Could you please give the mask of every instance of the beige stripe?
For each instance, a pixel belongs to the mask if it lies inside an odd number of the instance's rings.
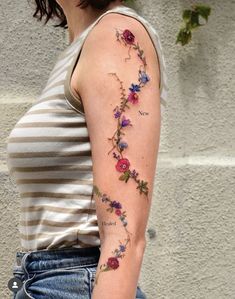
[[[35,111],[30,111],[26,113],[27,115],[38,114],[50,113],[57,114],[74,114],[74,111],[73,110],[59,109],[39,109]]]
[[[33,103],[33,106],[39,103],[45,102],[51,100],[64,100],[65,98],[64,94],[55,94],[57,95],[46,96],[48,97],[43,97],[39,100]]]
[[[53,88],[57,86],[60,86],[64,84],[64,79],[63,79],[59,81],[54,80],[52,81],[56,81],[51,85],[51,83],[47,85],[43,91],[41,92],[44,93]]]
[[[24,221],[22,220],[18,223],[22,226],[27,226],[25,227],[39,225],[44,225],[54,227],[71,227],[76,226],[80,224],[84,224],[84,221],[74,221],[66,222],[47,220],[43,220],[40,219],[36,220],[32,220]],[[51,234],[44,233],[39,234],[42,236],[52,235]],[[88,232],[89,235],[93,235],[95,233],[93,232]],[[33,238],[32,236],[37,236],[35,235],[29,235]],[[54,233],[52,234],[58,234],[58,232]],[[26,234],[25,237],[27,237]]]
[[[96,244],[90,243],[92,244],[85,243],[79,240],[80,239],[76,239],[72,241],[64,240],[60,242],[57,242],[52,244],[45,241],[43,242],[40,241],[40,245],[39,245],[35,248],[26,248],[22,246],[21,247],[21,251],[26,252],[28,252],[32,250],[43,250],[47,249],[48,250],[52,250],[60,248],[60,249],[67,248],[73,248],[85,248],[97,246]],[[75,247],[74,246],[75,244],[77,246]]]
[[[76,209],[70,208],[63,208],[52,206],[44,205],[40,205],[42,206],[37,206],[21,207],[21,211],[24,212],[30,212],[47,211],[51,211],[59,213],[77,214],[81,214],[85,213],[93,215],[97,214],[96,213],[96,209],[90,209],[80,208]]]
[[[60,170],[67,171],[79,170],[86,171],[91,171],[93,167],[92,166],[92,165],[56,165],[54,166],[33,167],[12,167],[10,170],[10,172],[15,172],[13,171],[22,172],[34,172],[51,171],[62,171]]]
[[[8,143],[16,143],[20,142],[21,143],[28,142],[32,143],[30,142],[86,142],[90,141],[89,136],[80,136],[76,137],[66,136],[43,136],[45,137],[42,136],[38,137],[13,137],[8,139]]]
[[[69,179],[19,179],[15,181],[17,182],[15,183],[20,184],[69,184],[86,185],[91,185],[94,183],[91,181],[87,180]]]
[[[35,128],[48,127],[53,127],[70,128],[81,128],[85,127],[86,129],[86,122],[83,121],[79,123],[78,122],[74,123],[70,122],[72,123],[53,122],[36,122],[20,123],[16,124],[16,126],[14,127],[21,128],[30,128],[37,127]]]
[[[70,64],[68,62],[72,59],[72,55],[67,62],[63,65],[63,64],[59,67],[56,69],[54,69],[51,73],[49,77],[48,82],[47,84],[51,84],[51,82],[52,82],[59,76],[64,72],[65,72]]]
[[[92,244],[85,243],[76,238],[76,239],[72,241],[64,240],[60,242],[54,243],[56,244],[50,245],[52,244],[47,242],[49,241],[40,242],[41,245],[36,248],[26,248],[22,246],[21,247],[21,251],[26,252],[30,250],[43,250],[46,248],[50,250],[52,249],[56,249],[61,248],[61,249],[67,247],[72,248],[73,245],[80,245],[81,248],[84,248],[98,246],[91,243]]]
[[[29,197],[33,198],[42,197],[46,197],[49,199],[57,198],[68,199],[80,199],[78,200],[85,199],[90,199],[91,195],[89,194],[84,194],[80,193],[76,194],[60,193],[50,192],[27,192],[23,193],[20,193],[20,197],[23,198]]]
[[[58,232],[54,233],[42,233],[29,235],[25,235],[21,233],[20,232],[20,237],[23,239],[28,241],[42,238],[49,237],[53,236],[58,235]],[[92,236],[99,237],[99,231],[92,231],[88,232],[87,230],[86,234],[81,234],[87,236]],[[77,231],[79,236],[79,228],[75,228],[77,229],[73,231],[76,233]],[[77,222],[76,225],[78,224]],[[53,224],[52,226],[54,226]],[[70,233],[72,233],[71,231]]]
[[[73,241],[68,241],[64,240],[55,244],[49,246],[48,249],[56,249],[61,246],[70,247],[70,248],[74,245],[80,245],[80,247],[84,248],[98,246],[91,243],[92,244],[88,243],[85,243],[77,238]],[[99,236],[98,238],[100,239]],[[44,248],[43,246],[42,249]]]
[[[87,156],[91,156],[91,150],[87,150],[85,151],[60,152],[32,152],[26,153],[28,152],[18,153],[10,153],[7,155],[11,158],[31,158],[50,157],[70,157]]]

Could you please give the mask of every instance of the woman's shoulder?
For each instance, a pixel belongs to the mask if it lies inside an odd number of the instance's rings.
[[[147,65],[147,69],[152,78],[152,83],[155,87],[160,86],[162,102],[165,107],[165,92],[166,82],[165,65],[161,49],[161,45],[156,34],[153,30],[153,26],[142,17],[132,12],[127,14],[113,13],[109,13],[100,18],[91,29],[83,42],[82,49],[79,59],[79,70],[78,75],[80,84],[78,88],[81,92],[85,84],[81,83],[88,77],[97,82],[99,81],[97,76],[110,70],[114,70],[126,79],[134,74],[136,68],[140,63],[145,61]]]
[[[82,55],[89,57],[89,55],[98,55],[98,54],[111,56],[109,54],[123,55],[128,52],[128,56],[130,53],[132,48],[140,55],[147,57],[149,62],[155,62],[155,67],[158,62],[156,51],[156,46],[149,30],[152,26],[145,23],[143,21],[140,17],[131,17],[137,14],[128,14],[128,15],[117,13],[108,13],[99,20],[92,29],[87,36],[84,42],[83,47],[83,52],[80,58],[81,60],[83,59]],[[124,45],[124,47],[120,47],[120,43]],[[128,38],[133,39],[128,41]]]

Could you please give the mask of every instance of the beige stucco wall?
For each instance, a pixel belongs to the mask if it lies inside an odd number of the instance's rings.
[[[175,38],[181,24],[181,11],[195,1],[178,0],[138,1],[140,8],[139,12],[149,20],[159,32],[163,45],[168,72],[169,93],[168,106],[164,114],[159,157],[156,176],[154,198],[148,228],[157,235],[151,239],[152,233],[146,232],[148,242],[143,263],[140,279],[141,286],[150,299],[216,299],[235,298],[235,279],[234,224],[234,168],[235,164],[234,155],[234,107],[235,39],[234,0],[202,0],[201,3],[209,3],[213,9],[208,25],[194,33],[192,43],[184,47],[175,44]],[[0,283],[0,298],[9,298],[10,293],[7,288],[7,283],[11,275],[11,269],[19,243],[17,227],[19,216],[19,197],[14,186],[9,179],[6,167],[5,142],[10,130],[19,118],[30,106],[44,85],[58,53],[66,47],[66,35],[62,29],[52,27],[51,21],[46,27],[32,18],[33,3],[30,7],[26,1],[6,0],[0,2],[0,46],[0,113],[1,117],[0,142],[0,189],[1,225],[0,236],[1,240],[0,263],[1,274]]]

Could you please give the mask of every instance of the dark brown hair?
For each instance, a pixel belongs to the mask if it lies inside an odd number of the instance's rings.
[[[41,21],[45,15],[45,19],[44,26],[50,19],[54,19],[55,17],[60,20],[60,23],[56,25],[52,25],[55,27],[59,27],[68,28],[67,25],[67,21],[62,9],[56,1],[57,0],[35,0],[36,8],[35,13],[34,11],[33,17],[34,17]],[[79,0],[78,6],[82,8],[87,8],[85,7],[90,6],[95,9],[99,9],[101,10],[106,8],[110,3],[116,1],[114,0]]]

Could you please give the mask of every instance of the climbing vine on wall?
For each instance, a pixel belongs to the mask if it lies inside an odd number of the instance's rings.
[[[176,44],[179,43],[183,46],[187,44],[191,41],[192,37],[192,31],[206,24],[211,13],[211,9],[210,6],[202,4],[193,4],[190,9],[185,9],[182,14],[183,22],[183,24],[177,36]],[[131,6],[137,1],[135,0],[121,0],[121,2]]]
[[[178,34],[177,37],[176,43],[181,43],[182,47],[183,46],[187,44],[191,41],[192,37],[192,31],[199,27],[203,26],[204,25],[208,22],[208,18],[211,12],[211,8],[209,6],[205,5],[196,5],[196,4],[192,6],[192,9],[188,9],[184,10],[182,15],[184,24],[183,25]],[[203,23],[201,22],[204,21]]]

